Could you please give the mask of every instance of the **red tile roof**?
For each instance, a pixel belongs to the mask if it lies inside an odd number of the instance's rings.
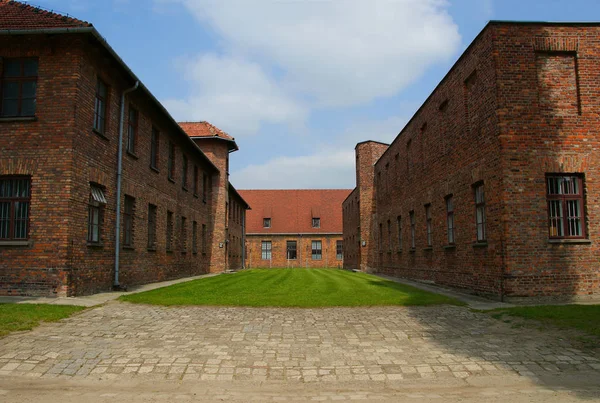
[[[228,140],[235,140],[235,139],[222,130],[213,125],[208,122],[204,121],[198,122],[179,122],[179,124],[186,133],[191,137],[219,137]]]
[[[10,0],[0,0],[0,30],[18,30],[37,29],[60,28],[91,27],[92,25],[87,22],[73,18],[69,16],[46,10],[32,5]]]
[[[310,190],[239,190],[240,195],[252,206],[252,210],[247,211],[246,228],[247,233],[273,234],[324,233],[343,233],[342,216],[342,203],[352,190],[348,189],[312,189]],[[312,217],[320,218],[321,228],[312,228]],[[263,228],[263,218],[271,218],[271,228]]]

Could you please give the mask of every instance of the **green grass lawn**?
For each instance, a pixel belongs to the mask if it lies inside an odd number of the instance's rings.
[[[428,292],[366,274],[333,269],[258,269],[246,270],[233,274],[226,274],[188,282],[141,293],[120,297],[123,301],[161,305],[202,305],[225,306],[280,307],[313,307],[358,306],[407,305],[462,304],[451,298]]]
[[[0,304],[0,337],[14,331],[30,330],[40,324],[40,322],[53,322],[67,317],[74,313],[85,309],[84,307],[74,306],[65,306],[42,304]]]
[[[567,305],[563,306],[543,306],[521,307],[494,310],[489,312],[494,318],[501,319],[506,315],[535,320],[564,329],[574,328],[595,336],[600,337],[600,305]]]

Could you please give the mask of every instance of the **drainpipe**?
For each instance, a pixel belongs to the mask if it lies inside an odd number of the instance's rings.
[[[245,223],[246,217],[246,210],[243,210],[242,225],[242,269],[246,269],[246,227]]]
[[[119,282],[120,243],[121,211],[121,196],[122,174],[123,138],[125,105],[125,96],[129,93],[135,91],[139,86],[139,81],[136,81],[134,86],[122,92],[121,99],[119,128],[118,151],[117,181],[116,198],[116,217],[115,240],[115,275],[114,279],[113,290],[122,290],[127,288],[121,286]]]

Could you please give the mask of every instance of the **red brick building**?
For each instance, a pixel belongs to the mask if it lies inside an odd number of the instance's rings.
[[[343,266],[344,255],[342,237],[342,203],[351,190],[338,190],[324,189],[322,190],[240,190],[240,194],[253,208],[247,212],[246,245],[246,267],[314,267],[321,268],[326,267],[339,268]]]
[[[229,238],[242,239],[244,213],[237,213],[234,225],[228,219],[230,205],[242,210],[248,207],[227,180],[228,153],[236,142],[228,136],[227,141],[214,140],[207,136],[196,136],[187,124],[182,129],[105,41],[91,24],[12,1],[0,0],[0,218],[0,295],[81,295],[109,289],[113,286],[131,285],[242,267],[238,249],[234,258]]]
[[[492,21],[484,28],[389,147],[372,141],[357,145],[357,187],[344,204],[345,266],[446,285],[504,299],[527,297],[572,299],[596,297],[600,294],[600,252],[598,241],[600,222],[600,136],[598,132],[600,101],[600,23],[521,23]]]

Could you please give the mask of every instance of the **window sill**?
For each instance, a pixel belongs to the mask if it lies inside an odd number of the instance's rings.
[[[159,169],[155,167],[151,166],[150,165],[150,169],[156,173],[160,173]]]
[[[122,249],[125,250],[134,250],[136,249],[132,246],[124,246],[126,245],[122,246]]]
[[[553,244],[592,244],[592,241],[588,239],[550,239],[549,238],[548,243]]]
[[[126,153],[128,156],[136,160],[140,159],[139,158],[135,153],[128,150],[127,149]]]
[[[206,252],[202,252],[202,255],[205,256],[206,256],[207,253]]]
[[[183,255],[186,255],[187,253],[187,251],[181,251],[182,256]]]
[[[194,255],[197,255],[198,253],[199,252],[195,251],[191,253]]]
[[[429,246],[431,247],[427,247],[422,250],[426,251],[433,251],[433,247]]]
[[[415,253],[416,252],[416,248],[410,248],[409,251],[411,253]]]
[[[33,116],[27,117],[20,117],[17,116],[13,117],[0,117],[0,123],[11,122],[29,122],[38,121],[37,117]]]
[[[452,245],[454,244],[450,245],[447,245],[443,246],[443,249],[448,250],[454,250],[456,249],[456,245]]]
[[[175,180],[173,178],[169,177],[168,176],[168,181],[172,183],[175,183]]]
[[[98,243],[90,242],[88,240],[87,245],[90,248],[103,248],[103,243],[101,242]]]
[[[148,246],[147,251],[152,252],[156,252],[157,250],[157,248],[155,247],[149,247]]]
[[[195,193],[192,195],[196,198],[199,198],[199,195],[196,193]]]
[[[95,129],[92,129],[92,132],[101,138],[107,141],[109,141],[108,137],[103,133]]]
[[[401,249],[397,250],[398,255],[399,254],[404,252],[402,251],[404,250]]]
[[[186,186],[182,186],[182,190],[186,192],[188,192],[188,188]]]
[[[173,252],[173,250],[171,250],[167,249],[166,252],[168,254],[172,254]]]
[[[473,248],[483,248],[488,247],[488,243],[486,242],[476,242],[472,244]]]
[[[29,240],[7,240],[5,241],[0,241],[0,247],[27,247],[32,245],[32,242]]]

